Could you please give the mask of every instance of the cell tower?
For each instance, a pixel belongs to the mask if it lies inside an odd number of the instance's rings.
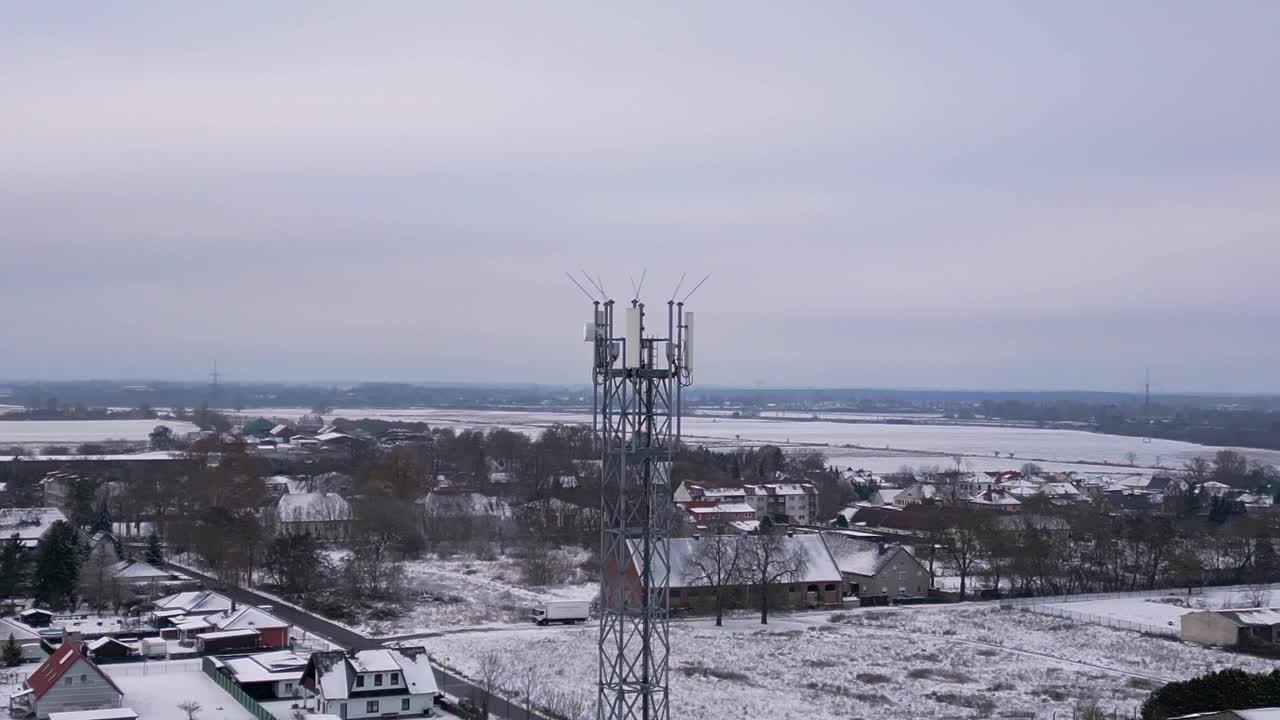
[[[691,383],[694,313],[684,311],[684,301],[667,301],[665,336],[650,335],[645,305],[635,298],[624,308],[622,333],[615,331],[615,304],[594,281],[604,300],[593,299],[592,321],[587,324],[584,339],[593,344],[594,419],[602,446],[601,535],[602,580],[601,585],[597,719],[602,720],[669,720],[668,687],[669,543],[672,511],[671,464],[680,433],[681,389]]]

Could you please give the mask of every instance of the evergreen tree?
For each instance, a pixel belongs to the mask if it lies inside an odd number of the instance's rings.
[[[94,509],[94,501],[97,489],[97,481],[91,478],[77,478],[71,482],[69,505],[70,520],[78,527],[84,527],[90,525],[95,520]]]
[[[162,566],[164,563],[164,557],[162,544],[157,534],[153,532],[148,536],[146,549],[144,558],[146,563],[155,566]]]
[[[37,551],[33,596],[37,603],[57,609],[74,608],[79,575],[80,555],[75,529],[67,521],[57,521],[50,528]]]
[[[109,509],[105,501],[100,504],[91,529],[91,533],[104,532],[111,533],[113,529],[113,519]]]
[[[19,596],[25,584],[27,567],[29,558],[26,549],[22,544],[18,533],[14,533],[0,548],[0,600],[6,601]]]
[[[16,667],[22,662],[22,652],[21,648],[16,641],[14,635],[11,633],[3,647],[2,656],[3,663],[5,667]]]

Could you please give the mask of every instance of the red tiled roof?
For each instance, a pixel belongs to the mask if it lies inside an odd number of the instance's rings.
[[[115,683],[93,663],[81,655],[73,643],[63,642],[55,652],[46,659],[44,663],[29,676],[26,682],[28,687],[33,690],[35,699],[39,699],[60,680],[63,675],[79,660],[84,659],[87,664],[114,689],[122,695],[124,694]]]

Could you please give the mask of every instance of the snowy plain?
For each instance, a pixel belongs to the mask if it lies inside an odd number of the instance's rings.
[[[1129,713],[1139,706],[1151,689],[1167,681],[1233,666],[1265,671],[1272,663],[1138,634],[976,603],[947,606],[863,609],[845,612],[776,615],[766,627],[752,614],[735,615],[721,629],[705,618],[671,623],[671,717],[706,719],[729,717],[810,718],[903,718],[983,717],[1036,718],[1068,717],[1078,701],[1096,701],[1109,712]],[[513,678],[533,667],[540,691],[592,695],[594,691],[597,628],[516,629],[421,641],[444,662],[474,676],[482,656],[496,652]]]
[[[146,441],[151,431],[158,425],[168,425],[178,436],[199,430],[194,424],[182,421],[156,420],[0,420],[0,444],[77,443],[119,440],[134,442]]]
[[[713,448],[745,447],[770,443],[793,449],[809,448],[824,451],[834,464],[883,472],[897,470],[900,466],[952,465],[952,455],[962,455],[974,470],[1007,469],[1031,461],[1056,468],[1104,471],[1108,465],[1124,466],[1133,452],[1139,466],[1180,467],[1182,463],[1196,456],[1212,456],[1219,448],[1176,441],[1101,434],[1077,430],[1008,427],[866,423],[702,416],[687,416],[681,421],[685,441]],[[434,427],[467,428],[504,428],[533,435],[554,424],[590,424],[589,412],[520,411],[492,410],[340,408],[327,417],[424,422]],[[240,416],[295,419],[308,412],[302,408],[254,408],[241,411]],[[1280,465],[1280,451],[1244,449],[1248,458]]]

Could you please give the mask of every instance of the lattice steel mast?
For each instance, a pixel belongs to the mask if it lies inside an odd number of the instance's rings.
[[[679,439],[681,389],[690,382],[693,312],[685,313],[683,302],[667,301],[667,335],[646,337],[645,306],[636,299],[625,308],[623,334],[615,332],[615,302],[607,300],[593,302],[593,321],[587,325],[586,339],[593,343],[594,422],[602,448],[601,618],[599,638],[598,716],[600,720],[668,720],[669,588],[669,544],[673,490],[670,480],[673,452]]]

